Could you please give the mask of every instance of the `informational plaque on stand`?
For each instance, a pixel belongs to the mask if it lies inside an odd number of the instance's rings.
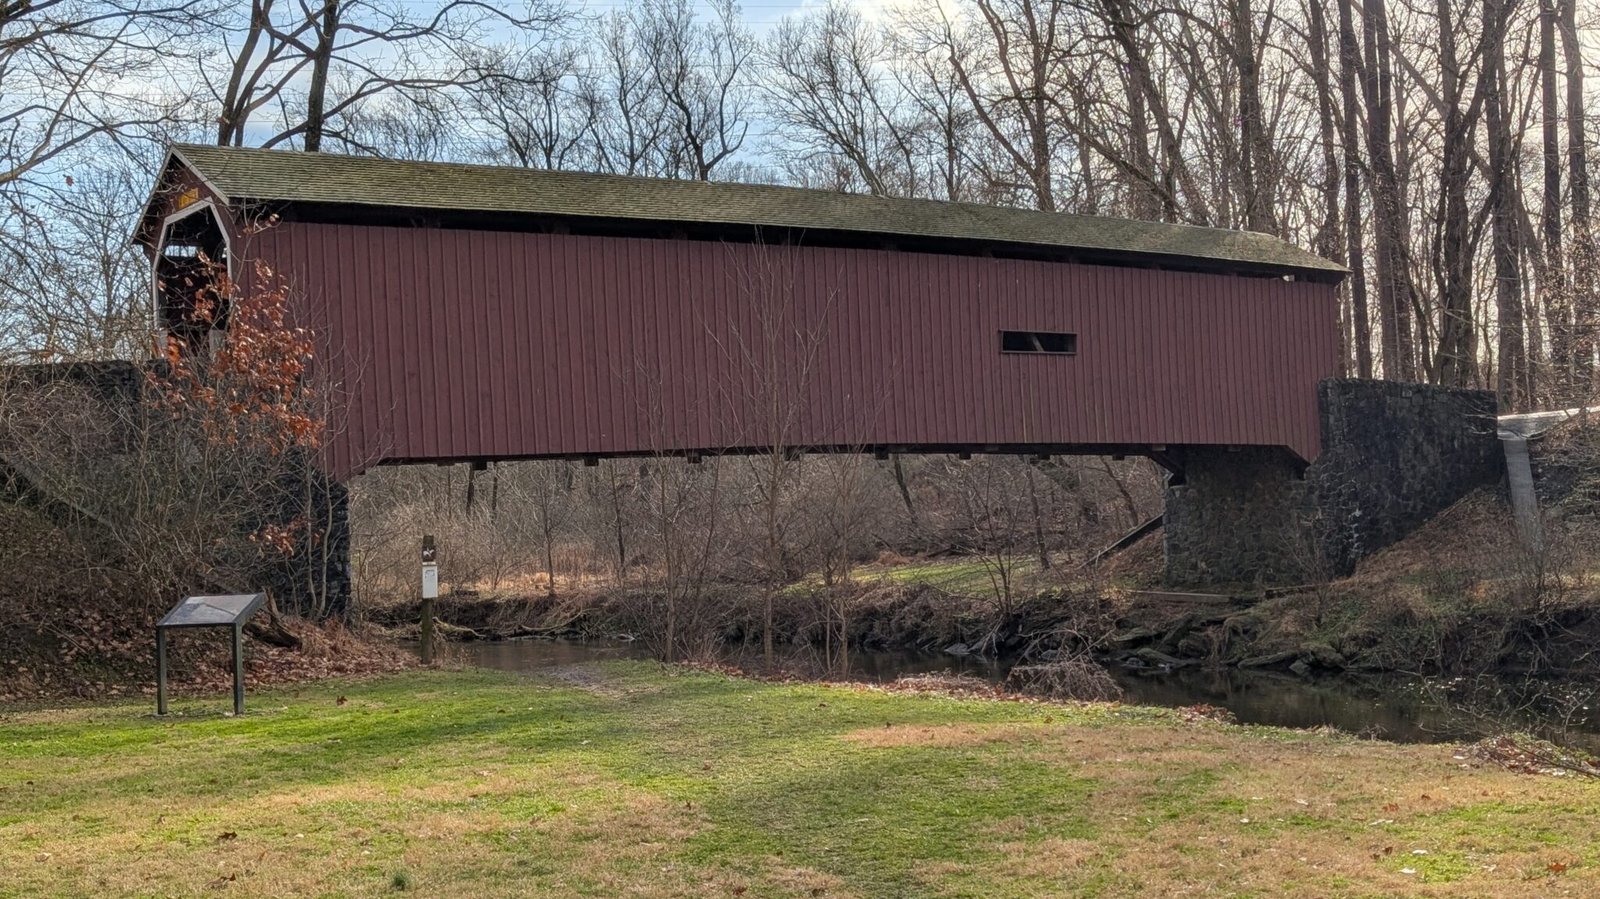
[[[231,628],[234,680],[234,715],[242,715],[244,710],[242,632],[245,623],[266,603],[266,593],[210,595],[186,597],[170,610],[156,625],[157,670],[157,715],[167,714],[167,630],[180,628],[225,627]]]

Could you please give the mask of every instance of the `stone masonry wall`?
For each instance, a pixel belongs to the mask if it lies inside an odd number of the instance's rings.
[[[1167,580],[1178,585],[1229,583],[1283,582],[1297,579],[1304,550],[1291,542],[1305,543],[1304,482],[1298,477],[1301,466],[1288,451],[1273,447],[1245,447],[1230,451],[1222,447],[1186,447],[1172,454],[1184,471],[1181,480],[1175,477],[1166,489],[1164,527]]]
[[[1504,452],[1496,432],[1497,405],[1493,392],[1371,380],[1335,379],[1318,385],[1324,452],[1307,472],[1311,510],[1326,564],[1336,576],[1349,574],[1360,559],[1396,542],[1475,488],[1500,482],[1504,474]]]
[[[1173,452],[1184,472],[1166,491],[1165,536],[1168,580],[1174,584],[1290,583],[1350,574],[1360,559],[1399,540],[1474,488],[1501,480],[1505,461],[1495,428],[1496,401],[1490,392],[1371,380],[1333,379],[1318,385],[1324,453],[1308,467],[1276,448],[1185,447]]]

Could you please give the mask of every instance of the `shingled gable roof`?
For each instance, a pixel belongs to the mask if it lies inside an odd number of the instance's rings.
[[[1275,237],[1259,233],[929,200],[895,199],[780,186],[686,181],[463,164],[405,161],[341,155],[179,144],[172,147],[172,157],[195,172],[227,202],[265,202],[467,212],[599,220],[718,225],[749,225],[814,232],[843,232],[977,244],[1023,246],[1147,260],[1154,264],[1192,260],[1214,267],[1303,274],[1334,281],[1347,269]]]

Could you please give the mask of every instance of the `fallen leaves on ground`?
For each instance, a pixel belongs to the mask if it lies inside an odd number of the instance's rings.
[[[1577,776],[1600,777],[1600,759],[1578,750],[1562,748],[1550,742],[1524,734],[1508,734],[1488,738],[1461,749],[1461,755],[1492,763],[1518,773],[1564,777]]]

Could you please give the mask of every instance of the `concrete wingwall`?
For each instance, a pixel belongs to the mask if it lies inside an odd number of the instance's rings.
[[[1373,380],[1330,379],[1318,384],[1323,453],[1308,466],[1278,447],[1183,447],[1173,454],[1183,470],[1166,489],[1165,548],[1168,580],[1174,584],[1295,583],[1348,575],[1359,560],[1397,541],[1475,488],[1502,480],[1505,456],[1496,433],[1496,402],[1492,392]]]

